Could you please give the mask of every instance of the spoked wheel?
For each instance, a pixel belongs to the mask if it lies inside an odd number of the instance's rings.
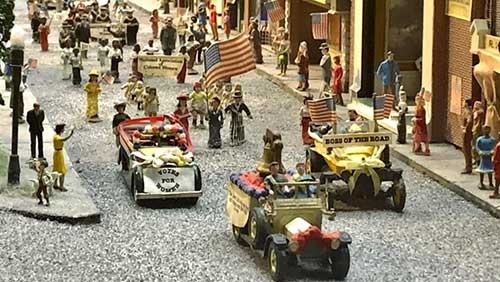
[[[241,236],[244,229],[236,226],[234,225],[232,225],[232,230],[233,236],[236,241],[239,245],[245,246],[247,245],[246,240],[245,242]]]
[[[347,244],[346,246],[342,246],[338,249],[333,251],[332,252],[329,257],[329,261],[332,271],[333,276],[335,280],[344,280],[347,275],[349,271],[350,265],[350,254]]]
[[[404,182],[401,181],[393,184],[392,189],[392,195],[394,207],[394,210],[398,212],[402,212],[404,208],[406,200],[406,190]]]
[[[266,234],[264,229],[265,227],[265,222],[263,210],[260,208],[254,208],[252,211],[250,218],[249,225],[249,235],[251,239],[251,243],[253,248],[258,249],[262,249],[264,244]]]
[[[268,256],[268,262],[270,269],[271,275],[274,281],[283,281],[286,272],[287,265],[286,258],[287,260],[286,253],[286,252],[282,250],[279,250],[277,246],[273,243],[270,243],[269,247]]]

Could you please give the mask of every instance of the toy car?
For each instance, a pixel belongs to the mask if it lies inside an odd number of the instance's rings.
[[[336,129],[339,134],[326,133],[329,129],[313,127],[309,128],[309,135],[314,139],[314,146],[308,149],[306,155],[306,168],[312,175],[327,172],[333,172],[327,179],[334,185],[330,190],[330,199],[334,199],[349,203],[353,203],[357,199],[371,199],[392,197],[394,210],[400,212],[404,209],[406,198],[406,191],[401,169],[392,169],[389,160],[388,153],[392,135],[387,132],[376,132],[374,124],[367,122],[340,122]],[[391,186],[384,190],[382,182],[389,182]]]
[[[195,205],[202,194],[202,182],[200,170],[194,161],[191,141],[181,122],[171,115],[166,115],[162,117],[148,117],[136,118],[124,121],[118,127],[120,143],[120,158],[127,182],[135,201],[139,203],[146,200],[181,198],[189,205]]]

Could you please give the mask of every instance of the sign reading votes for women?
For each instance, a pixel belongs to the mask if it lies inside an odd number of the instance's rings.
[[[392,141],[392,134],[388,132],[373,132],[371,133],[365,133],[343,134],[327,135],[323,137],[325,147],[330,148],[352,146],[378,146],[390,144]]]

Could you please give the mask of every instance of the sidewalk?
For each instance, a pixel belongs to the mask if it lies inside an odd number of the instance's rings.
[[[65,192],[53,191],[53,195],[50,198],[50,207],[41,206],[37,205],[38,200],[31,195],[35,190],[29,181],[37,178],[36,172],[28,167],[27,163],[30,158],[30,136],[27,123],[19,124],[18,154],[20,159],[21,173],[20,187],[6,187],[7,178],[0,179],[0,209],[17,213],[30,217],[46,220],[46,219],[75,224],[100,223],[100,213],[82,182],[79,176],[73,168],[72,163],[66,152],[64,152],[66,165],[69,170],[65,177],[65,185],[69,191]],[[7,152],[9,155],[11,146],[11,133],[12,117],[10,117],[11,109],[9,108],[10,96],[10,92],[6,92],[4,88],[4,81],[0,76],[0,92],[5,101],[6,106],[0,106],[0,149]],[[53,151],[52,138],[54,134],[53,127],[47,119],[51,117],[46,117],[44,123],[44,154],[51,167]],[[36,99],[28,88],[23,94],[25,109],[24,116],[31,108]]]

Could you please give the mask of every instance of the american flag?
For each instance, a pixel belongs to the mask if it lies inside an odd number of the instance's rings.
[[[219,80],[237,75],[243,74],[256,68],[256,64],[251,45],[247,34],[242,33],[233,38],[213,44],[205,51],[204,58],[205,67],[206,85],[209,86]]]
[[[269,18],[272,22],[278,22],[283,19],[285,18],[285,12],[283,8],[282,8],[277,0],[271,0],[273,1],[269,1],[264,4]]]
[[[389,118],[391,113],[394,101],[394,95],[390,94],[385,94],[384,109],[384,118]]]
[[[379,96],[375,96],[373,100],[374,106],[373,104],[374,116],[374,120],[380,120],[384,119],[385,115],[385,100],[386,100],[384,95],[377,95]]]
[[[327,123],[331,122],[335,123],[337,118],[336,113],[336,106],[334,101],[332,97],[326,98],[313,100],[309,100],[307,104],[309,109],[310,116],[313,123]]]
[[[312,13],[311,16],[313,38],[318,40],[323,39],[327,39],[329,36],[329,26],[328,13]]]

